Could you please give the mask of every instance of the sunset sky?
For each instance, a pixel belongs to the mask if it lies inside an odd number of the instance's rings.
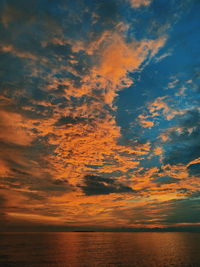
[[[200,4],[199,0],[22,0],[0,0],[0,74],[1,78],[0,95],[0,229],[16,229],[25,227],[44,226],[64,227],[68,229],[180,227],[200,227],[200,55],[199,50],[200,44],[199,24]]]

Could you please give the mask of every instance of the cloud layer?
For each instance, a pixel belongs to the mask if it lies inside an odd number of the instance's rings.
[[[168,50],[176,48],[176,43],[173,39],[177,32],[168,29],[174,24],[181,26],[181,15],[186,9],[191,10],[194,4],[179,2],[175,8],[171,0],[166,6],[155,1],[92,1],[64,1],[60,0],[55,3],[47,1],[17,1],[1,2],[1,13],[0,30],[2,38],[0,45],[1,64],[5,66],[1,72],[0,121],[1,130],[0,135],[0,204],[2,208],[1,218],[5,225],[14,225],[32,223],[67,225],[113,227],[162,226],[179,222],[171,219],[173,203],[191,203],[198,188],[199,166],[199,138],[198,75],[192,77],[189,71],[183,75],[181,70],[173,69],[173,74],[167,72],[170,64],[165,62],[172,53]],[[170,13],[162,18],[159,12],[165,8]],[[158,202],[162,207],[156,210]],[[161,82],[164,76],[169,77]],[[167,214],[162,217],[163,210]]]

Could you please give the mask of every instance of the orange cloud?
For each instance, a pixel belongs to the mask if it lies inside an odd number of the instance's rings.
[[[146,128],[150,128],[154,126],[154,122],[153,121],[145,120],[141,120],[140,122],[143,127]]]
[[[35,60],[38,58],[29,52],[25,51],[20,51],[16,49],[11,45],[5,45],[0,47],[0,51],[10,53],[15,56],[21,58],[27,58]]]
[[[2,140],[27,147],[36,138],[45,138],[47,145],[54,146],[54,152],[44,156],[39,155],[38,160],[45,160],[49,166],[41,166],[39,162],[26,159],[19,151],[16,157],[16,162],[25,167],[27,174],[41,182],[49,176],[55,181],[66,181],[73,186],[73,191],[60,196],[45,196],[49,207],[58,211],[58,221],[65,223],[71,223],[84,224],[97,222],[103,225],[114,219],[113,210],[120,205],[128,204],[131,197],[129,193],[123,193],[123,200],[118,200],[119,194],[85,197],[79,186],[84,184],[84,176],[90,174],[113,177],[122,185],[135,189],[141,190],[150,184],[151,170],[148,177],[144,177],[140,180],[134,175],[127,179],[127,172],[138,167],[141,158],[150,152],[152,146],[149,142],[142,144],[120,144],[121,133],[113,112],[115,108],[114,101],[118,91],[132,84],[132,80],[128,76],[129,72],[137,70],[144,60],[155,55],[165,42],[165,37],[155,40],[132,41],[128,44],[120,33],[105,32],[102,37],[91,45],[86,50],[94,59],[95,64],[91,68],[90,73],[81,76],[81,85],[76,87],[69,78],[57,79],[54,74],[65,68],[75,75],[79,74],[71,67],[61,66],[54,68],[47,78],[49,84],[43,89],[49,91],[61,85],[65,86],[63,96],[68,100],[68,106],[64,109],[45,101],[32,102],[33,106],[25,106],[23,111],[34,111],[34,103],[53,108],[53,112],[50,118],[40,118],[28,119],[16,113],[1,111],[1,123],[5,130],[0,136]],[[30,209],[30,211],[19,212],[9,211],[9,216],[26,220],[47,221],[54,223],[54,218],[43,215],[42,204],[38,204],[38,211],[31,201],[29,207],[25,200],[21,207]],[[37,193],[38,189],[32,190],[25,186],[14,190],[20,194],[31,193]],[[7,52],[13,53],[20,57],[29,57],[30,55],[17,53],[14,48],[9,46],[5,48]],[[74,108],[74,103],[70,101],[72,96],[78,100],[82,97],[86,99]],[[114,223],[124,224],[124,220],[117,218]],[[2,172],[7,173],[6,166],[2,161]],[[80,43],[73,48],[77,51],[84,44]],[[115,177],[116,172],[120,172],[120,177]],[[33,69],[34,75],[38,75],[37,70]],[[42,64],[49,64],[45,60]],[[157,172],[157,168],[151,172]],[[6,151],[10,155],[10,151]]]
[[[154,155],[162,155],[163,153],[163,149],[162,148],[158,146],[157,148],[156,146],[153,152],[154,152]]]
[[[15,88],[13,102],[10,90],[14,88],[16,81],[12,81],[11,87],[5,88],[5,94],[10,97],[0,97],[0,126],[2,130],[0,134],[1,147],[0,156],[1,195],[0,204],[10,221],[22,221],[48,224],[83,225],[118,227],[161,226],[171,208],[169,202],[177,199],[186,198],[188,194],[199,188],[199,182],[197,177],[189,176],[187,167],[191,164],[198,163],[199,159],[194,160],[187,165],[164,165],[157,167],[145,167],[146,161],[158,155],[162,164],[163,151],[162,147],[158,147],[158,139],[151,143],[147,141],[141,144],[131,140],[126,141],[117,122],[115,113],[117,109],[115,101],[119,91],[132,85],[134,81],[129,74],[141,70],[166,42],[165,36],[152,40],[144,39],[139,41],[134,39],[127,41],[126,36],[129,25],[116,21],[114,30],[106,30],[101,34],[97,32],[88,34],[85,39],[77,31],[76,25],[82,21],[83,15],[90,12],[88,6],[79,17],[75,7],[75,12],[70,16],[74,19],[75,39],[70,39],[66,37],[68,33],[52,14],[47,14],[41,25],[33,14],[27,14],[23,9],[16,9],[6,4],[2,14],[1,23],[11,32],[15,23],[26,23],[25,27],[14,33],[10,41],[16,40],[10,45],[5,39],[5,44],[0,45],[0,51],[12,61],[12,56],[18,57],[16,66],[23,66],[27,83],[18,83],[25,88]],[[157,120],[156,116],[163,115],[168,121],[181,112],[174,109],[166,97],[159,97],[147,106],[147,110],[150,115],[139,115],[137,121],[143,128],[152,128]],[[37,36],[26,52],[20,38],[32,26]],[[127,0],[132,8],[146,7],[151,4],[152,0]],[[97,190],[91,195],[82,189],[92,182],[95,176]],[[104,192],[98,192],[98,177],[102,187],[110,186],[112,190]],[[96,13],[92,13],[92,28],[102,17]],[[170,137],[169,130],[159,136],[165,141]],[[170,25],[159,26],[157,33]],[[31,34],[25,41],[28,43],[33,40]],[[158,61],[169,54],[165,54],[154,60]],[[86,180],[87,175],[92,178],[89,184]],[[109,25],[104,20],[105,28],[111,29]],[[176,80],[168,86],[174,88]],[[166,175],[172,183],[165,182]],[[19,114],[16,109],[21,104]],[[98,3],[96,12],[101,9]],[[177,132],[183,130],[177,127]],[[156,179],[162,179],[157,184]],[[36,30],[40,28],[37,35]]]
[[[92,74],[96,76],[97,82],[98,83],[105,88],[105,103],[112,104],[118,90],[131,85],[133,81],[128,77],[128,73],[133,71],[139,68],[141,64],[146,58],[150,52],[151,56],[158,52],[159,48],[163,46],[165,42],[165,38],[163,37],[159,39],[154,41],[150,40],[138,41],[133,41],[130,43],[126,43],[121,35],[117,34],[113,34],[106,38],[106,44],[104,44],[100,54],[99,64],[92,70]]]
[[[27,131],[25,127],[26,121],[20,114],[16,113],[8,112],[1,110],[0,111],[0,128],[1,126],[0,138],[2,141],[7,142],[13,143],[21,145],[29,145],[33,139],[29,131]]]
[[[0,177],[3,177],[8,175],[10,170],[9,169],[9,168],[6,163],[5,161],[1,160],[0,161]]]
[[[146,6],[151,5],[149,4],[153,1],[151,0],[129,0],[132,7],[134,8],[138,8],[142,6]]]
[[[138,69],[144,60],[155,55],[161,47],[165,44],[166,38],[164,35],[156,40],[147,40],[137,41],[135,40],[129,43],[125,41],[122,34],[115,32],[111,32],[105,31],[99,39],[86,46],[86,44],[79,44],[79,50],[84,48],[86,52],[94,57],[95,65],[91,69],[89,74],[82,77],[82,85],[77,88],[72,86],[70,81],[66,80],[62,82],[62,85],[71,86],[70,90],[66,89],[67,96],[82,97],[80,96],[88,95],[94,97],[94,89],[101,91],[101,96],[103,102],[112,106],[114,100],[117,95],[117,91],[129,86],[134,82],[129,78],[128,74]],[[51,82],[53,88],[55,85],[56,81]],[[76,50],[77,52],[76,43],[75,45]]]
[[[137,69],[150,53],[152,57],[165,42],[165,38],[161,38],[157,40],[134,41],[130,43],[126,43],[122,35],[115,33],[105,32],[102,36],[96,43],[96,46],[91,46],[87,49],[90,53],[95,55],[96,63],[92,68],[90,74],[84,76],[80,87],[76,88],[71,84],[70,80],[63,80],[62,84],[68,85],[65,96],[68,100],[71,96],[75,97],[88,96],[93,100],[87,101],[75,108],[68,108],[64,112],[54,105],[54,114],[52,118],[40,120],[38,124],[30,120],[26,123],[30,129],[35,128],[38,132],[38,136],[48,136],[49,143],[56,146],[55,152],[56,156],[49,155],[47,159],[51,162],[52,170],[52,176],[56,178],[67,178],[72,185],[77,185],[88,172],[97,173],[110,173],[120,170],[124,178],[129,169],[135,168],[139,163],[139,159],[141,156],[149,153],[150,148],[149,144],[129,146],[127,145],[121,145],[117,142],[121,138],[120,127],[116,125],[115,117],[105,108],[106,103],[113,107],[113,102],[118,91],[131,84],[132,80],[128,77],[128,73]],[[67,117],[75,121],[80,117],[80,122],[70,124],[66,122],[59,126],[56,124],[59,119]],[[54,88],[58,86],[57,81],[54,77],[51,87]],[[95,90],[100,90],[97,95]]]
[[[180,111],[175,109],[167,102],[166,97],[158,97],[157,99],[148,105],[148,109],[150,113],[151,114],[147,117],[153,117],[158,116],[162,114],[167,120],[171,120],[172,119],[177,115],[183,114],[184,112],[184,110],[182,110]]]

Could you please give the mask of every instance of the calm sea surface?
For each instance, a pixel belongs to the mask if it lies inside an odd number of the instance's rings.
[[[0,233],[0,267],[10,267],[14,266],[23,267],[43,267],[48,266],[63,267],[67,266],[76,267],[105,266],[156,267],[186,267],[184,266],[200,267],[200,233],[99,233],[76,232],[72,233]]]

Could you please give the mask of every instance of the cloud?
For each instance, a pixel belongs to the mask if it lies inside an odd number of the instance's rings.
[[[188,166],[189,174],[192,175],[199,177],[200,177],[200,163],[195,163],[197,164],[192,164]]]
[[[129,0],[130,3],[133,8],[140,8],[142,6],[146,6],[151,5],[149,4],[153,1],[151,0]]]
[[[149,117],[147,116],[143,116],[145,115],[141,114],[138,116],[139,122],[140,123],[142,127],[146,128],[150,128],[154,126],[154,122],[147,119],[145,119]]]
[[[175,115],[179,113],[179,112],[174,109],[175,108],[170,107],[166,98],[166,96],[162,97],[159,97],[154,101],[151,103],[149,103],[148,108],[151,115],[148,117],[155,117],[161,115],[162,113],[167,120],[171,120]]]
[[[159,56],[158,56],[154,59],[156,63],[161,61],[166,58],[166,57],[171,56],[171,52],[167,52],[167,53],[162,54]]]
[[[169,214],[167,220],[166,220],[168,224],[185,223],[199,223],[200,221],[200,220],[199,199],[181,199],[179,200],[175,200],[170,203],[174,207]]]
[[[140,41],[134,40],[131,42],[126,42],[122,34],[118,32],[107,32],[103,33],[101,38],[96,41],[87,49],[88,53],[92,54],[95,59],[95,63],[90,72],[88,76],[85,76],[82,80],[82,87],[77,88],[76,92],[72,91],[77,96],[82,96],[86,94],[94,94],[94,89],[96,86],[96,91],[98,91],[99,96],[101,96],[103,101],[107,104],[112,106],[114,100],[117,95],[117,91],[121,90],[126,87],[130,86],[133,82],[131,78],[129,77],[129,73],[137,70],[144,61],[154,56],[165,43],[167,37],[163,36],[155,40],[144,40]]]
[[[148,144],[121,144],[117,141],[121,138],[120,128],[116,123],[114,101],[117,92],[128,85],[123,83],[128,79],[128,73],[137,69],[150,53],[154,54],[163,44],[161,40],[127,43],[121,33],[112,32],[107,36],[103,34],[102,40],[96,50],[85,52],[81,50],[74,52],[71,45],[63,45],[62,41],[56,43],[52,40],[41,46],[41,51],[35,51],[33,46],[31,52],[37,57],[25,57],[26,51],[24,47],[13,47],[8,51],[2,51],[4,56],[16,67],[8,69],[12,73],[17,67],[17,72],[12,81],[5,75],[5,84],[9,84],[1,97],[2,115],[8,135],[3,135],[1,140],[8,145],[1,144],[1,148],[5,151],[1,155],[2,159],[3,173],[2,185],[4,189],[9,189],[20,194],[29,202],[32,213],[40,219],[44,209],[33,208],[34,202],[43,207],[43,201],[49,202],[50,207],[54,205],[50,200],[54,198],[67,199],[72,196],[79,204],[80,198],[75,194],[81,194],[81,188],[86,196],[96,196],[134,192],[132,188],[124,182],[129,169],[135,168],[139,163],[139,158],[148,153],[150,148]],[[89,179],[87,185],[80,187],[80,182],[88,172],[91,176],[100,177],[95,186]],[[63,217],[66,211],[57,203],[58,216]],[[21,209],[26,209],[26,203],[22,201],[21,208],[17,209],[21,215]],[[102,181],[101,176],[104,172],[110,179]],[[116,172],[121,172],[116,181],[112,178]],[[23,74],[28,82],[21,83]],[[70,212],[74,213],[74,207],[69,207]],[[73,58],[73,62],[66,62],[69,58]],[[116,70],[114,66],[112,60],[116,60]],[[108,54],[113,48],[113,55]],[[76,216],[72,215],[73,220],[77,220]],[[13,216],[12,210],[9,216]],[[11,94],[13,87],[15,91]]]
[[[0,211],[1,209],[0,216],[0,225],[1,227],[5,226],[6,222],[7,224],[7,219],[5,210],[6,204],[6,197],[5,199],[4,195],[0,195]]]
[[[178,179],[166,176],[167,177],[160,177],[152,181],[155,183],[162,184],[167,184],[176,183],[180,181],[180,179]]]
[[[26,131],[25,125],[25,120],[27,120],[20,115],[21,114],[16,113],[12,113],[1,110],[0,111],[0,125],[1,129],[3,129],[0,133],[0,140],[2,140],[9,143],[12,143],[20,145],[29,145],[33,139],[34,138],[30,135],[29,131]]]
[[[199,111],[195,110],[189,110],[182,113],[182,115],[177,116],[178,125],[175,127],[168,130],[167,138],[167,142],[170,146],[165,153],[164,159],[164,163],[175,164],[181,163],[186,164],[193,160],[194,160],[200,157],[199,151],[200,133],[199,135],[200,129],[199,122]]]
[[[179,119],[180,126],[184,128],[193,128],[199,125],[200,123],[200,110],[198,109],[190,109],[192,110],[188,110],[180,116],[179,116],[178,120]]]
[[[39,0],[29,4],[22,0],[7,2],[1,8],[2,19],[1,29],[3,38],[0,45],[1,64],[7,66],[2,75],[2,82],[0,102],[0,126],[5,130],[0,133],[0,148],[1,186],[4,191],[8,207],[5,211],[10,218],[43,221],[59,221],[64,224],[110,224],[118,223],[122,225],[128,222],[132,225],[142,223],[147,226],[153,224],[153,216],[162,216],[162,211],[156,211],[156,205],[136,204],[138,197],[158,196],[157,199],[171,199],[178,190],[178,182],[189,191],[193,191],[186,178],[187,170],[168,164],[180,162],[183,157],[183,147],[197,146],[191,135],[196,131],[195,121],[198,117],[195,110],[179,121],[179,126],[183,131],[180,140],[173,127],[166,132],[168,151],[164,146],[160,148],[158,140],[151,142],[149,135],[143,139],[135,137],[136,132],[131,132],[128,138],[124,135],[122,124],[127,122],[118,119],[117,97],[123,89],[138,90],[134,86],[136,72],[140,73],[150,61],[165,45],[167,38],[159,21],[150,19],[154,22],[147,24],[148,33],[140,29],[142,37],[134,34],[138,21],[132,21],[132,13],[128,19],[123,17],[127,2],[121,1],[96,1],[90,2],[76,0],[77,6],[71,1],[58,1],[43,5]],[[158,97],[148,105],[149,115],[140,115],[139,122],[141,131],[150,131],[157,126],[156,115],[161,114],[170,121],[182,114],[171,106],[168,98]],[[136,12],[143,19],[140,12],[147,12],[139,7],[150,7],[151,1],[131,1],[132,7],[139,10],[128,9],[132,12]],[[160,165],[163,161],[165,165],[160,168],[152,156],[160,156]],[[177,151],[177,159],[171,158],[170,149]],[[194,174],[194,167],[190,164],[188,171]],[[20,199],[12,209],[14,198]],[[13,200],[7,201],[11,192],[14,196]],[[147,156],[152,162],[153,167],[148,165]],[[148,17],[144,13],[144,21]],[[162,217],[158,222],[162,222]],[[148,211],[149,206],[152,210]]]
[[[85,194],[88,195],[101,195],[113,193],[130,193],[135,191],[130,187],[126,186],[116,182],[112,179],[105,178],[97,176],[91,175],[86,175],[84,178],[84,185],[80,186]]]
[[[7,176],[9,173],[9,169],[8,165],[4,160],[0,160],[0,176],[2,177],[3,176]]]
[[[165,222],[168,213],[171,208],[167,203],[167,202],[163,201],[159,203],[159,208],[155,200],[153,201],[149,199],[147,200],[149,201],[139,201],[136,205],[136,203],[131,206],[133,207],[121,207],[118,209],[113,209],[113,213],[114,217],[118,218],[118,221],[122,220],[122,226],[124,223],[128,227],[138,228],[141,227],[161,227],[165,226]]]
[[[64,117],[60,117],[56,123],[53,125],[58,126],[60,126],[73,124],[77,124],[86,122],[86,118],[82,117],[83,118],[79,117],[75,117],[75,118],[68,116]]]

